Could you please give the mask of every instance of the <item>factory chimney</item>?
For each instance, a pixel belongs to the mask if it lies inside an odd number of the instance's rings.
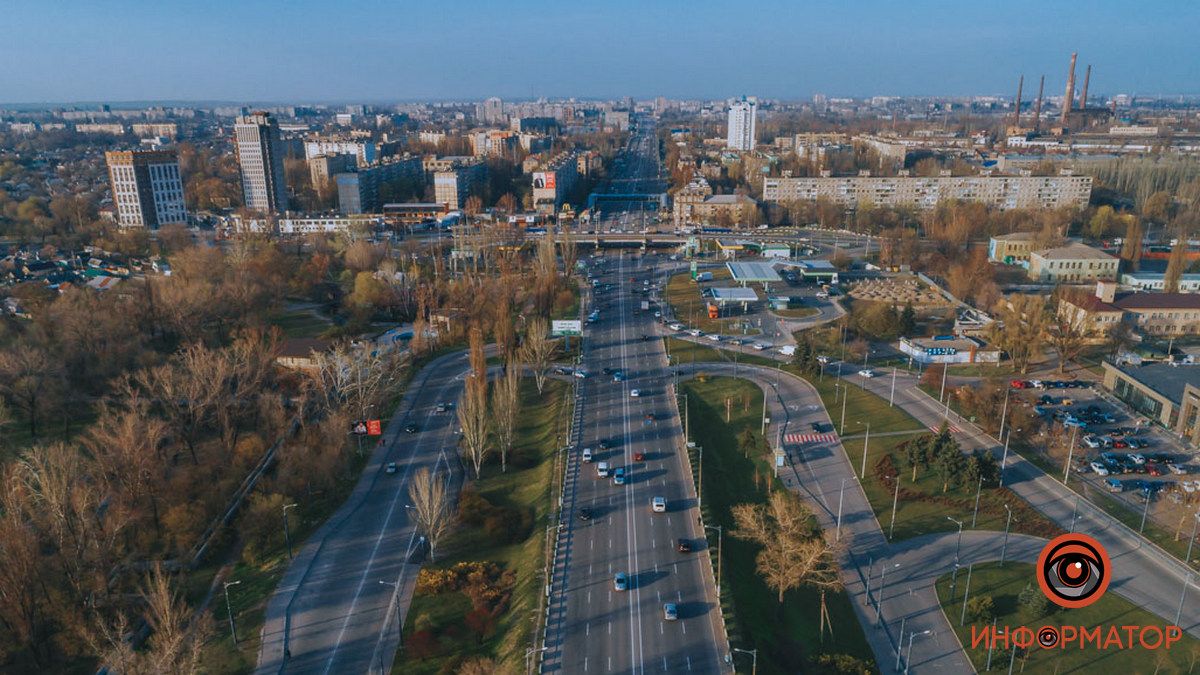
[[[1085,110],[1087,107],[1087,98],[1090,79],[1091,66],[1090,64],[1086,66],[1085,77],[1080,97],[1079,104],[1080,110]]]
[[[1037,97],[1034,114],[1035,117],[1034,122],[1034,128],[1035,132],[1040,131],[1040,118],[1042,107],[1044,88],[1044,75],[1042,75],[1040,79],[1038,96]]]
[[[1023,82],[1023,73],[1020,77],[1018,87],[1014,109],[1014,126],[1020,127],[1020,114],[1022,98]]]
[[[1077,53],[1073,52],[1071,56],[1068,77],[1064,97],[1061,116],[1061,126],[1067,126],[1068,116],[1072,109],[1075,93],[1075,69],[1077,57]]]

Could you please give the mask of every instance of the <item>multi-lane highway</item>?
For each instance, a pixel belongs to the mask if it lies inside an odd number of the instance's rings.
[[[455,414],[436,412],[437,403],[457,400],[467,366],[465,351],[441,357],[426,367],[409,389],[380,446],[376,448],[353,494],[338,512],[304,544],[267,605],[257,673],[387,673],[398,645],[397,617],[404,614],[417,570],[422,554],[414,522],[407,514],[408,480],[421,467],[446,475],[457,470]],[[397,464],[395,473],[387,473],[390,461]],[[414,433],[403,430],[410,423],[417,425]]]
[[[640,310],[640,289],[650,269],[617,255],[596,280],[614,288],[596,293],[591,308],[599,314],[586,333],[584,364],[590,375],[585,382],[583,434],[571,469],[577,472],[564,499],[570,529],[561,613],[548,630],[546,669],[572,673],[719,672],[728,651],[721,625],[712,570],[698,522],[698,509],[661,341],[653,336],[653,316]],[[656,513],[651,504],[656,496],[665,500],[665,511]],[[663,608],[674,604],[678,617],[669,621]],[[680,539],[692,547],[690,552],[679,552]],[[591,462],[580,461],[586,447],[591,453]],[[624,484],[615,482],[616,471],[624,471]],[[626,576],[624,589],[616,581],[618,574]]]

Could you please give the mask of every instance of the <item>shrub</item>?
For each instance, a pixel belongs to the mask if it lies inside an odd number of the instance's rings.
[[[978,596],[967,601],[967,613],[975,622],[982,623],[990,622],[996,616],[994,599],[990,596]]]
[[[850,655],[842,654],[823,654],[816,657],[814,671],[818,673],[825,673],[831,675],[868,675],[876,671],[871,663]]]
[[[1018,602],[1022,613],[1027,617],[1031,619],[1036,619],[1041,618],[1049,614],[1051,610],[1050,602],[1045,596],[1039,588],[1030,583],[1021,592],[1018,597]]]

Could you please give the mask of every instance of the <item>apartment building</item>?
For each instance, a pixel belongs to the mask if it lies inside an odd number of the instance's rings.
[[[749,151],[754,149],[756,142],[756,124],[757,102],[756,98],[743,96],[740,100],[733,102],[729,107],[727,117],[727,140],[726,145],[730,150]]]
[[[187,218],[184,195],[177,154],[174,149],[157,150],[111,151],[105,152],[117,222],[122,227],[140,227],[154,229],[167,224],[186,224]]]
[[[305,159],[311,159],[320,155],[340,154],[355,156],[358,165],[368,165],[380,160],[379,146],[374,142],[369,140],[332,138],[308,140],[304,142]]]
[[[314,187],[322,186],[333,180],[334,176],[340,173],[346,173],[353,172],[357,166],[357,160],[353,155],[345,154],[329,154],[308,158],[307,163],[309,168],[311,182]]]
[[[338,192],[339,213],[346,214],[377,213],[382,208],[381,189],[384,185],[399,181],[411,181],[415,183],[423,183],[424,175],[421,159],[415,156],[394,158],[365,167],[361,167],[355,172],[338,173],[334,177]]]
[[[730,225],[746,224],[757,207],[755,200],[745,195],[714,195],[710,184],[703,177],[696,177],[687,185],[676,192],[673,199],[673,221],[676,226],[695,224],[710,225],[720,223],[726,223]]]
[[[433,177],[435,201],[446,205],[447,210],[454,211],[464,208],[468,196],[478,188],[486,177],[486,165],[478,162],[457,164],[448,170],[435,172]]]
[[[237,151],[242,180],[245,207],[265,213],[278,213],[288,210],[288,196],[283,167],[283,146],[278,125],[270,113],[260,111],[238,117],[234,127]]]
[[[532,196],[534,207],[539,213],[557,213],[575,188],[579,175],[577,154],[573,152],[558,154],[539,170],[532,174],[533,191]]]
[[[763,180],[763,199],[769,202],[814,201],[824,197],[851,209],[862,203],[886,206],[913,206],[924,209],[931,209],[944,200],[978,201],[1002,210],[1022,208],[1081,208],[1087,205],[1093,180],[1090,176],[1074,176],[1065,171],[1063,175],[1046,177],[993,175],[918,177],[904,175],[892,177],[861,176],[843,177],[768,177]]]

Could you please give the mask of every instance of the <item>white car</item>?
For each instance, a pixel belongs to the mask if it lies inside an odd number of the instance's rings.
[[[694,337],[699,337],[703,335],[704,334],[702,330],[696,329],[692,329],[688,331],[689,332],[687,333]]]
[[[586,463],[590,463],[593,458],[593,453],[591,448],[584,448],[582,451],[582,461]]]
[[[818,362],[823,365],[826,365],[831,362],[829,357],[824,355],[820,355],[816,358]]]
[[[677,323],[672,323],[668,326],[671,330],[678,331],[682,331],[685,327],[684,325],[676,322]]]
[[[651,502],[652,511],[658,513],[662,513],[666,511],[666,501],[664,497],[654,497]]]
[[[1102,446],[1102,443],[1096,437],[1089,435],[1083,437],[1082,444],[1091,449],[1096,449]]]
[[[872,378],[876,376],[876,374],[873,370],[869,369],[863,369],[857,372],[859,373],[857,374],[865,378]]]
[[[827,299],[830,297],[828,292],[822,291],[817,293],[816,293],[815,297],[819,299]]]
[[[751,346],[757,351],[763,351],[769,348],[770,345],[763,343],[755,343]]]
[[[1129,459],[1138,465],[1144,465],[1147,461],[1146,457],[1140,453],[1137,453],[1129,455]]]
[[[1178,475],[1186,475],[1187,471],[1186,467],[1178,464],[1172,463],[1168,463],[1167,466],[1168,470],[1173,474]]]
[[[1092,470],[1099,476],[1108,476],[1110,472],[1106,465],[1102,463],[1097,461],[1092,461],[1089,465]]]
[[[1196,490],[1196,484],[1191,481],[1182,481],[1180,484],[1185,493],[1194,493]]]
[[[639,389],[632,389],[630,392],[630,396],[634,398],[640,397],[641,393]]]
[[[386,466],[385,471],[388,475],[397,473],[397,464],[394,462],[389,462]]]
[[[710,334],[705,337],[710,340],[716,342],[720,342],[722,338],[721,337],[720,335],[714,334]]]

